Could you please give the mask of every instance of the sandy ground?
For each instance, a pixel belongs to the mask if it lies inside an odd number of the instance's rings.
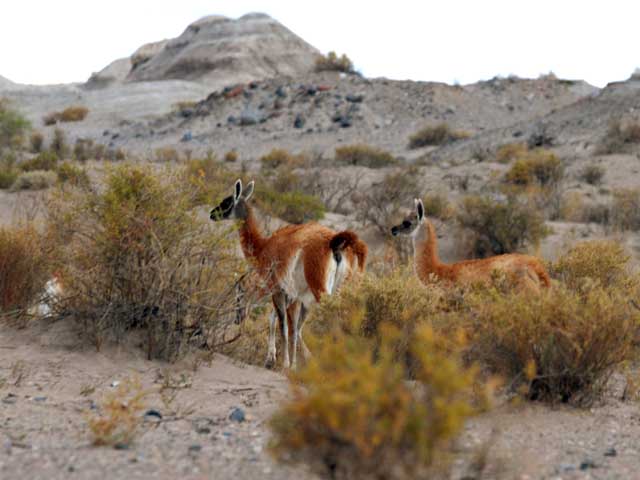
[[[215,356],[211,362],[194,368],[194,356],[174,365],[146,360],[136,347],[111,347],[99,353],[90,348],[80,348],[77,335],[63,320],[52,324],[41,322],[26,330],[0,329],[0,478],[56,479],[61,478],[125,478],[308,479],[317,478],[303,467],[292,468],[276,464],[266,451],[269,436],[266,424],[270,415],[288,393],[285,375],[257,367],[242,365],[222,356]],[[530,404],[515,406],[505,404],[469,423],[456,448],[458,455],[453,467],[453,478],[478,478],[468,476],[469,461],[485,445],[489,445],[484,478],[551,479],[640,479],[640,414],[636,403],[621,401],[622,383],[618,377],[604,403],[590,409]],[[138,377],[146,388],[157,392],[168,374],[177,396],[167,405],[156,392],[147,397],[145,408],[157,410],[163,418],[148,417],[133,445],[125,450],[92,446],[86,416],[94,414],[104,394],[113,389],[113,383],[128,377]],[[238,406],[247,416],[244,422],[232,421],[230,414]]]

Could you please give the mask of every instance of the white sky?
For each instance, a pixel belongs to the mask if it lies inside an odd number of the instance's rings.
[[[515,74],[522,77],[534,77],[552,70],[558,77],[584,79],[600,87],[611,81],[626,79],[640,64],[640,3],[636,0],[581,1],[567,0],[440,0],[351,1],[317,0],[209,0],[152,1],[148,0],[2,0],[0,7],[0,74],[16,82],[40,84],[83,81],[115,59],[129,55],[142,44],[180,35],[189,23],[209,14],[222,14],[235,18],[249,12],[266,12],[323,52],[333,50],[346,53],[366,76],[467,83],[500,75]]]

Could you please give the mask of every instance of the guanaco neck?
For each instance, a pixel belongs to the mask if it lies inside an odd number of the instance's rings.
[[[437,239],[434,227],[427,219],[418,228],[416,233],[413,237],[414,255],[414,266],[416,273],[420,279],[426,282],[430,274],[434,274],[440,278],[443,265],[438,258],[437,247]]]
[[[248,205],[246,205],[246,218],[242,219],[239,231],[241,247],[245,258],[249,260],[258,257],[265,243],[265,238],[263,237],[254,214],[253,209]]]

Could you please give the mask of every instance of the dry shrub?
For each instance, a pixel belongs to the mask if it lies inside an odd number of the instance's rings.
[[[9,102],[0,98],[0,151],[6,148],[19,148],[23,143],[25,133],[30,129],[30,124],[28,120],[18,112],[10,107]]]
[[[236,150],[231,150],[227,152],[226,153],[224,157],[224,161],[228,163],[234,163],[238,161],[239,156]]]
[[[143,421],[143,413],[146,408],[145,400],[150,392],[143,389],[139,379],[133,378],[126,378],[115,389],[105,395],[99,407],[100,414],[86,414],[88,426],[91,434],[93,444],[97,446],[112,446],[118,448],[128,448],[133,442],[138,433]]]
[[[563,282],[566,287],[572,290],[579,291],[595,282],[604,288],[630,292],[636,286],[637,280],[630,272],[629,265],[630,256],[618,242],[612,241],[590,241],[576,244],[553,264],[550,270],[551,275]]]
[[[11,191],[34,190],[44,190],[56,184],[57,176],[55,172],[46,170],[34,170],[32,171],[24,172],[19,174],[10,188]]]
[[[82,188],[88,188],[91,183],[87,171],[83,168],[75,165],[70,162],[66,161],[57,166],[57,178],[60,183],[72,185],[72,186]]]
[[[180,162],[180,153],[173,147],[166,146],[164,147],[160,147],[155,149],[154,153],[154,157],[155,161],[160,163],[175,162]]]
[[[20,165],[21,170],[27,172],[38,170],[52,171],[56,169],[59,159],[58,155],[54,152],[49,151],[45,151],[29,160],[22,162]]]
[[[373,224],[382,234],[389,235],[389,230],[399,211],[409,205],[412,200],[420,189],[419,178],[420,170],[416,167],[412,166],[398,169],[386,175],[382,181],[374,184],[370,188],[361,190],[358,196],[353,199],[356,204],[358,217],[362,221]]]
[[[529,150],[527,144],[522,142],[514,142],[512,143],[504,144],[497,149],[496,154],[496,161],[500,163],[508,163],[512,161],[523,157],[527,154]]]
[[[428,194],[423,197],[423,202],[425,214],[426,216],[436,218],[444,221],[452,218],[455,214],[455,208],[448,200],[445,194],[439,193],[432,194]]]
[[[46,115],[43,119],[44,125],[52,125],[58,122],[77,122],[81,121],[85,119],[89,112],[88,108],[81,106],[71,106],[59,112],[52,112]]]
[[[42,133],[38,132],[33,132],[29,138],[29,141],[32,153],[38,153],[42,152],[43,147],[44,143],[44,137]]]
[[[309,162],[305,155],[301,154],[294,155],[286,150],[277,148],[272,150],[267,154],[263,155],[260,159],[261,167],[262,171],[268,174],[269,173],[281,168],[292,169],[303,167]]]
[[[640,123],[633,121],[623,122],[619,120],[612,120],[605,135],[602,139],[599,146],[598,153],[606,154],[621,153],[625,152],[629,146],[640,143]]]
[[[468,132],[454,130],[446,123],[441,123],[439,124],[425,127],[410,136],[409,141],[409,148],[414,149],[429,146],[443,145],[467,138],[471,136]]]
[[[597,185],[601,184],[606,171],[603,167],[595,164],[590,164],[592,165],[585,166],[580,174],[580,178],[587,183],[591,185]]]
[[[228,189],[238,177],[238,173],[230,171],[213,156],[202,159],[193,159],[186,162],[181,174],[181,180],[185,188],[192,190],[192,200],[194,206],[207,205],[212,205],[219,199],[220,193]]]
[[[68,295],[59,304],[60,314],[70,315],[81,323],[84,333],[98,349],[108,339],[121,340],[126,332],[139,330],[146,335],[145,345],[149,357],[173,360],[181,356],[188,346],[202,347],[215,344],[218,335],[233,319],[235,283],[245,264],[234,253],[235,243],[223,228],[213,229],[207,220],[200,219],[192,208],[194,201],[191,190],[179,181],[180,176],[167,171],[156,176],[148,167],[124,165],[108,170],[102,191],[71,189],[61,193],[50,209],[51,223],[64,246],[63,255],[65,291]]]
[[[486,196],[470,196],[465,198],[459,207],[456,216],[458,223],[472,233],[473,255],[480,257],[516,252],[528,245],[536,246],[548,233],[544,220],[538,211],[526,202],[523,202],[515,196],[508,196],[505,201],[496,200]]]
[[[558,185],[562,180],[564,176],[564,168],[560,159],[552,152],[542,149],[537,149],[530,152],[525,156],[516,161],[505,175],[505,181],[512,184],[520,186],[527,186],[535,184],[545,187],[550,187]]]
[[[437,478],[445,474],[452,443],[463,428],[466,419],[477,413],[474,390],[477,369],[463,367],[459,355],[460,343],[435,334],[428,326],[420,326],[411,342],[410,349],[416,361],[414,372],[415,382],[406,382],[407,373],[402,363],[396,361],[394,349],[398,332],[392,325],[381,324],[381,344],[374,355],[370,339],[336,329],[329,334],[330,341],[323,342],[312,360],[298,372],[292,374],[292,397],[269,422],[274,435],[271,450],[279,460],[294,463],[305,463],[323,476],[340,479],[365,478]],[[359,316],[353,315],[351,331],[360,331]]]
[[[354,73],[354,66],[352,61],[344,54],[339,58],[335,51],[330,51],[326,56],[322,55],[317,57],[315,63],[315,72],[330,71],[334,71],[346,73]]]
[[[346,165],[361,166],[372,168],[381,168],[397,164],[398,160],[390,153],[384,150],[364,144],[356,144],[336,148],[335,153],[335,159],[338,164]]]
[[[0,317],[6,316],[19,317],[25,314],[30,306],[37,302],[51,273],[51,248],[45,237],[30,225],[13,227],[0,227]]]
[[[611,209],[611,222],[614,227],[621,230],[625,230],[636,231],[640,230],[640,189],[631,188],[617,190],[613,192],[613,203]]]
[[[300,191],[280,191],[263,184],[256,185],[256,200],[261,210],[268,214],[282,219],[290,223],[299,224],[317,220],[324,218],[325,208],[321,200],[314,196],[308,195]]]
[[[640,318],[639,313],[620,292],[608,290],[593,284],[577,293],[559,284],[539,295],[511,294],[495,295],[490,302],[482,298],[473,305],[466,321],[472,325],[471,358],[479,360],[495,372],[504,376],[529,399],[536,400],[571,402],[577,404],[589,403],[598,398],[614,368],[633,358],[633,339]]]
[[[56,128],[54,131],[54,135],[51,144],[50,148],[52,152],[57,153],[58,157],[62,158],[66,156],[68,152],[68,147],[65,133],[62,129]]]

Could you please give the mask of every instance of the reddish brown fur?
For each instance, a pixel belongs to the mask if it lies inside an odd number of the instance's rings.
[[[439,261],[437,250],[437,240],[434,228],[430,222],[425,219],[425,225],[420,227],[426,229],[427,238],[420,242],[416,242],[415,261],[416,273],[423,283],[427,283],[431,274],[440,279],[452,283],[470,284],[475,283],[487,283],[491,281],[494,272],[505,273],[520,287],[526,287],[536,290],[541,286],[547,288],[551,286],[550,278],[543,265],[538,258],[532,256],[519,254],[508,254],[495,256],[483,259],[461,261],[453,264],[445,264]]]

